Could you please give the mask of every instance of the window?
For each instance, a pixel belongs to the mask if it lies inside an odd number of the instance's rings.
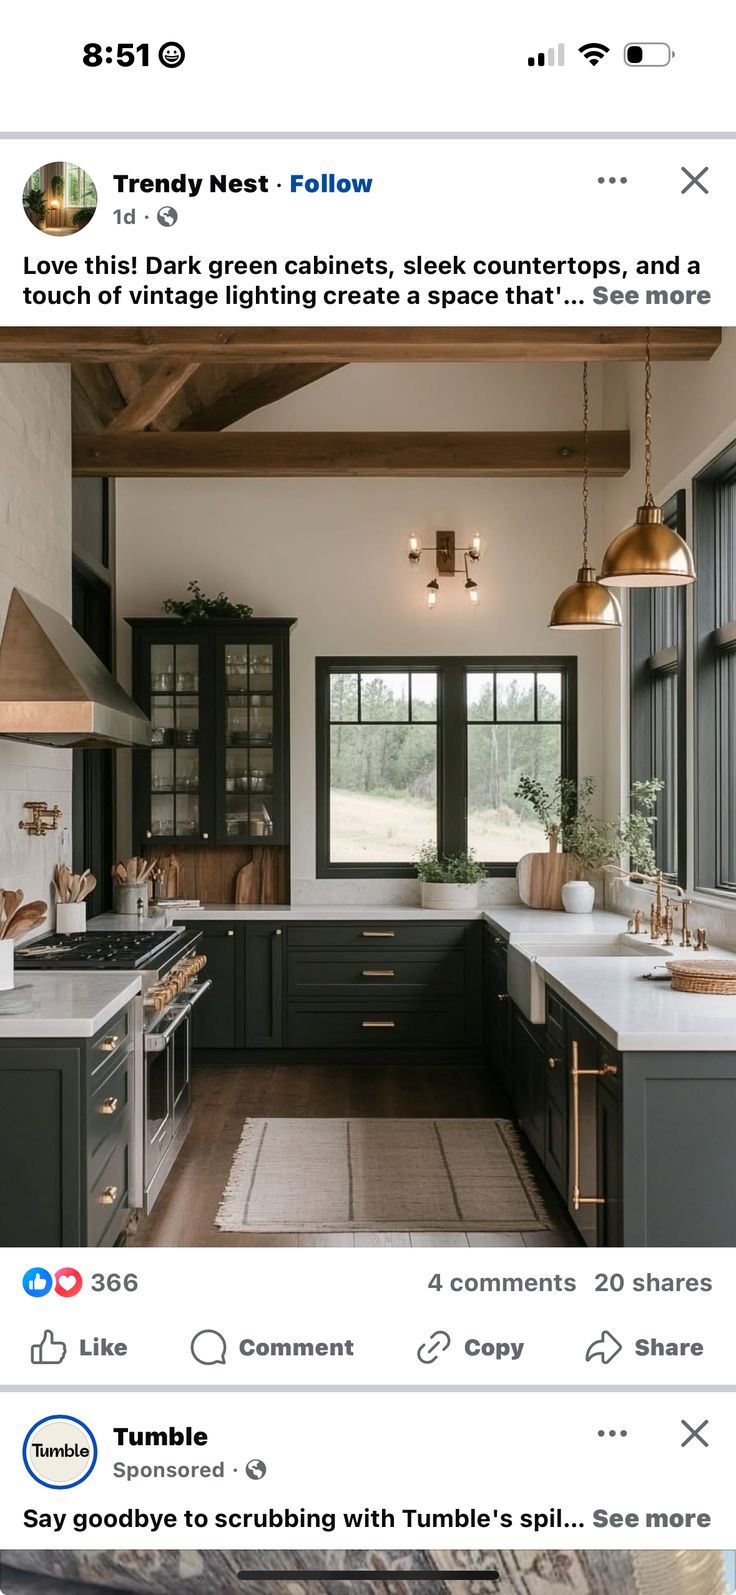
[[[670,880],[685,885],[686,851],[685,818],[685,594],[685,588],[632,589],[630,598],[631,764],[632,781],[660,778],[665,784],[658,798],[654,841],[657,865]],[[664,508],[664,518],[681,536],[685,536],[685,493],[679,491]]]
[[[520,776],[526,772],[549,784],[559,775],[576,775],[576,662],[572,659],[516,660],[321,660],[317,661],[318,815],[318,875],[413,875],[413,862],[423,844],[434,843],[442,854],[472,849],[493,874],[513,874],[520,855],[545,845],[542,831],[526,805],[514,796]]]
[[[736,892],[736,444],[710,465],[694,482],[696,546],[697,557],[695,686],[696,690],[696,885],[706,888]]]

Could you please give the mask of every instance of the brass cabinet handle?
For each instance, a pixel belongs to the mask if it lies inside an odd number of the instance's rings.
[[[550,1069],[554,1069],[564,1061],[558,1057],[551,1056],[547,1058],[547,1064]]]
[[[232,929],[228,929],[226,933],[228,937],[234,937],[234,929],[230,928]]]
[[[395,930],[377,930],[363,929],[361,933],[362,937],[367,938],[386,938],[390,939],[395,937]]]
[[[118,1097],[111,1096],[103,1100],[97,1110],[100,1115],[112,1115],[116,1112],[118,1105]]]
[[[277,938],[282,936],[282,931],[280,928],[275,930],[274,934]]]
[[[361,972],[363,978],[395,978],[395,971],[389,968],[385,969],[374,968],[376,969],[363,969]]]
[[[497,1000],[502,1003],[509,1001],[509,993],[497,993]]]
[[[152,832],[149,828],[145,833],[147,839],[151,839],[152,835]]]
[[[395,1029],[395,1021],[389,1020],[362,1020],[362,1028],[389,1029]]]
[[[496,935],[493,939],[495,945],[499,946],[507,944],[504,937]]]
[[[578,1212],[583,1205],[605,1205],[607,1199],[597,1196],[585,1196],[580,1193],[580,1123],[579,1080],[583,1077],[598,1077],[618,1072],[617,1065],[607,1064],[601,1068],[579,1069],[579,1042],[572,1041],[572,1056],[571,1075],[573,1091],[573,1180],[572,1203],[574,1211]]]
[[[110,1185],[103,1190],[98,1198],[100,1205],[112,1205],[117,1197],[118,1187]]]
[[[202,837],[205,841],[209,839],[209,833],[207,832],[202,832]]]
[[[102,1039],[99,1045],[100,1052],[113,1052],[119,1043],[119,1037],[116,1035],[108,1035]]]

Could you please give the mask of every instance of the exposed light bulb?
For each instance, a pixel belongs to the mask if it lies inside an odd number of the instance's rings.
[[[411,533],[408,539],[408,544],[407,551],[409,560],[413,563],[417,563],[421,557],[422,549],[422,541],[420,536],[415,533]]]
[[[469,577],[465,583],[465,589],[468,595],[471,605],[477,606],[479,601],[479,593],[478,584]]]
[[[427,585],[427,606],[431,611],[436,607],[439,590],[439,584],[436,579],[432,579]]]
[[[482,550],[481,545],[481,535],[477,533],[472,536],[470,547],[468,551],[471,559],[476,560],[480,559]]]

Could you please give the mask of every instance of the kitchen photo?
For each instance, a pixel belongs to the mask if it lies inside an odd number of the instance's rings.
[[[314,1551],[121,1549],[57,1551],[0,1550],[0,1571],[4,1595],[150,1595],[289,1595],[416,1595],[558,1595],[681,1595],[726,1595],[733,1589],[734,1553],[709,1550],[567,1550],[557,1549],[523,1551],[471,1549]]]
[[[736,1246],[736,328],[260,327],[222,328],[0,328],[0,1245],[19,1247],[415,1247]],[[608,1589],[583,1570],[574,1589]]]

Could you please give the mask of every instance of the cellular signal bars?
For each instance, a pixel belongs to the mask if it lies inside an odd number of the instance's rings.
[[[561,42],[557,47],[549,47],[546,52],[540,52],[535,56],[528,56],[528,66],[532,67],[536,66],[543,67],[546,65],[563,67],[565,64],[565,46]]]

